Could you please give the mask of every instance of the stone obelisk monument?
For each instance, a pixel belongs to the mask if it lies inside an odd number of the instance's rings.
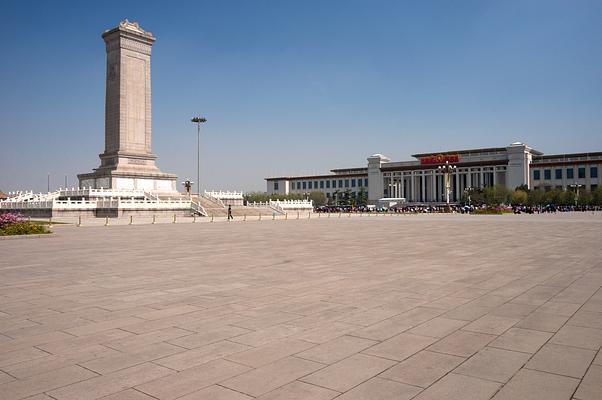
[[[116,27],[104,32],[102,36],[106,44],[107,60],[105,109],[105,146],[104,153],[100,154],[101,165],[92,172],[78,175],[80,187],[124,189],[139,189],[162,192],[176,191],[176,175],[161,172],[155,164],[156,156],[151,149],[151,73],[150,69],[151,47],[156,40],[152,33],[144,31],[138,24],[125,20]]]

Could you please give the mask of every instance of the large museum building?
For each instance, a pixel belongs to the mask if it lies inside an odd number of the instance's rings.
[[[366,192],[369,204],[376,204],[380,199],[387,198],[404,199],[408,203],[444,203],[446,198],[443,174],[439,166],[447,163],[455,167],[450,177],[450,201],[455,202],[460,200],[465,189],[470,188],[480,188],[502,185],[512,190],[521,185],[526,185],[531,189],[540,188],[546,190],[558,189],[570,190],[572,185],[580,185],[580,189],[595,190],[602,182],[602,152],[550,155],[546,155],[520,142],[516,142],[506,147],[487,148],[418,154],[412,155],[416,160],[406,161],[392,161],[384,155],[376,154],[368,157],[366,167],[339,169],[333,169],[331,174],[323,175],[267,178],[267,194],[302,194],[317,191],[322,192],[330,199],[341,198],[342,193],[355,193]]]

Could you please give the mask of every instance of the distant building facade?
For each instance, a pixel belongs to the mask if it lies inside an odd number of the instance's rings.
[[[552,155],[546,155],[520,142],[516,142],[506,147],[463,150],[432,153],[414,154],[415,161],[393,161],[379,153],[368,157],[366,167],[331,170],[332,174],[311,176],[277,177],[266,178],[268,194],[302,194],[317,191],[325,193],[326,197],[331,200],[339,198],[346,192],[356,196],[363,192],[367,194],[368,204],[376,204],[381,198],[404,198],[407,203],[445,203],[444,177],[437,168],[447,162],[457,167],[451,177],[450,201],[459,202],[466,188],[482,188],[501,185],[513,191],[517,186],[525,185],[531,189],[540,188],[546,190],[558,189],[569,190],[575,184],[586,190],[594,190],[602,184],[602,152]]]

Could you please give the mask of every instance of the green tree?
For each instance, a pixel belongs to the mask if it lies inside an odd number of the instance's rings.
[[[510,193],[506,187],[498,185],[494,187],[487,187],[483,190],[484,202],[489,206],[496,206],[509,203]]]
[[[559,195],[558,204],[564,206],[568,205],[574,205],[575,193],[571,191],[564,191]]]
[[[516,189],[511,195],[511,197],[510,201],[512,205],[524,205],[528,204],[528,193],[525,191],[521,189]]]
[[[592,204],[600,206],[602,206],[602,186],[600,186],[596,188],[596,190],[591,194],[593,195]]]
[[[335,206],[339,205],[340,197],[340,192],[338,189],[333,192],[333,203]]]
[[[535,206],[540,205],[545,205],[546,203],[546,193],[542,189],[538,188],[529,193],[529,205]]]
[[[560,204],[562,195],[562,191],[558,189],[554,189],[545,193],[546,204]]]
[[[591,192],[589,191],[584,190],[579,192],[578,204],[581,205],[588,205],[592,204],[593,200],[593,196]]]
[[[360,189],[357,196],[357,202],[358,206],[363,206],[367,205],[367,193],[364,187],[360,187]]]
[[[321,207],[325,205],[327,200],[325,194],[322,192],[316,191],[309,193],[309,199],[313,201],[313,206],[316,207]]]

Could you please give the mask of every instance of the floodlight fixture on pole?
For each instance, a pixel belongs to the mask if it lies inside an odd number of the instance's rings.
[[[576,182],[573,184],[569,185],[570,187],[575,189],[575,206],[579,205],[578,204],[579,194],[579,189],[585,185],[579,184]]]
[[[452,173],[456,171],[457,167],[449,164],[449,161],[446,161],[444,165],[437,166],[437,170],[443,175],[444,179],[446,202],[448,209],[449,209],[450,200],[451,182],[450,178]]]
[[[191,119],[191,123],[192,122],[197,124],[197,192],[200,197],[200,131],[201,123],[205,123],[208,119],[201,117],[195,117]]]
[[[471,206],[471,194],[474,189],[473,187],[469,186],[464,189],[464,192],[467,196],[468,201],[468,205]]]

